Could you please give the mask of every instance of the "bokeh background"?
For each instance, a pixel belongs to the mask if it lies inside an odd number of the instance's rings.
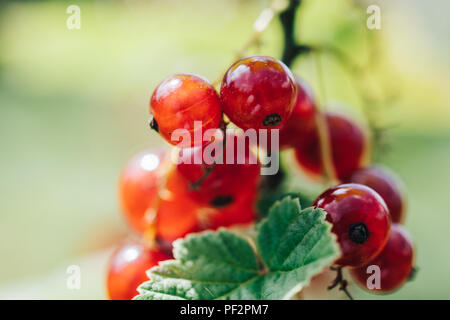
[[[213,81],[232,63],[236,52],[250,38],[253,22],[269,1],[232,0],[88,1],[1,1],[0,9],[0,298],[105,299],[104,284],[106,263],[111,250],[129,232],[120,215],[116,188],[120,170],[129,157],[143,148],[164,145],[163,141],[148,129],[148,101],[154,87],[166,76],[179,72],[198,73]],[[304,0],[298,18],[298,38],[306,43],[333,44],[341,48],[358,63],[366,65],[373,80],[372,92],[389,97],[383,105],[364,107],[348,72],[331,58],[323,57],[322,76],[326,90],[320,90],[314,57],[305,57],[297,60],[292,69],[311,83],[321,102],[340,101],[357,114],[370,107],[379,124],[383,126],[388,147],[377,153],[377,160],[393,168],[404,181],[408,193],[409,207],[406,224],[415,239],[419,271],[415,280],[390,296],[369,296],[352,286],[353,293],[359,298],[450,299],[450,232],[450,29],[450,2],[446,0],[423,1],[419,0],[371,1],[381,7],[382,30],[368,31],[365,25],[367,3],[358,2],[362,11],[350,0]],[[248,51],[280,57],[282,41],[279,22],[275,19],[263,34],[261,48]],[[66,268],[73,263],[81,267],[81,290],[68,290]],[[68,30],[66,9],[71,3],[81,7],[81,30]],[[368,39],[373,36],[379,39],[375,58],[368,58]]]

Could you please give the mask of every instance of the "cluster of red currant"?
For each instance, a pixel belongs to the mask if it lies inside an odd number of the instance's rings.
[[[192,74],[180,74],[169,77],[156,87],[150,102],[151,121],[150,126],[173,146],[172,152],[146,150],[133,157],[125,167],[120,178],[119,191],[124,215],[129,225],[142,237],[139,242],[127,243],[116,251],[111,259],[107,282],[108,294],[111,299],[129,299],[136,295],[136,287],[147,279],[145,271],[160,262],[171,257],[171,242],[192,232],[254,223],[258,216],[256,205],[262,180],[259,156],[260,145],[249,142],[244,135],[224,130],[230,122],[244,130],[279,130],[279,149],[293,148],[298,162],[304,170],[315,176],[323,175],[322,154],[317,120],[319,112],[309,88],[281,62],[273,58],[262,56],[252,56],[240,60],[233,64],[224,75],[219,94],[206,79]],[[389,171],[377,166],[363,167],[363,160],[368,148],[367,139],[361,129],[351,120],[341,115],[325,113],[328,130],[333,168],[340,181],[347,183],[326,191],[315,201],[314,206],[324,209],[341,246],[342,256],[335,264],[351,267],[355,279],[365,287],[366,265],[375,264],[381,268],[381,291],[390,291],[400,286],[408,277],[412,269],[413,255],[411,242],[398,223],[403,219],[404,201],[399,184]],[[273,153],[272,147],[277,145],[269,142],[264,151]],[[245,145],[244,152],[237,145]],[[213,134],[202,134],[210,130]]]

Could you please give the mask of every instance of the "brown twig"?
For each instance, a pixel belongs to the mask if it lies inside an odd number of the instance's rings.
[[[351,301],[353,298],[349,292],[347,288],[348,284],[347,280],[343,279],[342,267],[339,267],[331,266],[330,269],[337,272],[336,278],[333,281],[327,289],[331,290],[338,286],[339,284],[339,290],[343,291]]]

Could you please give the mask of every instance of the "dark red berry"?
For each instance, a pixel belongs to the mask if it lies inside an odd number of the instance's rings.
[[[244,136],[237,136],[228,132],[225,142],[219,139],[213,142],[218,148],[213,152],[207,152],[210,145],[206,146],[180,150],[180,156],[178,160],[177,169],[182,176],[189,182],[188,193],[190,197],[203,206],[210,206],[216,208],[222,208],[231,205],[245,193],[255,193],[259,182],[260,174],[260,166],[255,156],[250,149],[250,145]],[[214,153],[212,158],[211,153]]]
[[[364,133],[357,125],[345,117],[332,113],[325,114],[328,127],[330,143],[332,151],[332,158],[335,171],[338,178],[342,180],[348,176],[362,165],[365,153],[368,147]],[[320,143],[318,132],[316,127],[312,127],[299,138],[295,151],[296,158],[301,167],[308,173],[314,176],[322,175],[323,171]]]
[[[153,118],[151,123],[168,142],[179,147],[188,147],[200,145],[204,143],[202,133],[209,129],[218,129],[222,118],[222,113],[219,96],[211,84],[205,79],[199,76],[190,74],[178,74],[169,77],[162,82],[155,90],[151,99],[150,108]],[[171,135],[178,129],[186,129],[190,136],[188,140],[183,137],[176,137]],[[199,126],[195,126],[195,121],[199,122]]]
[[[313,204],[314,207],[321,208],[327,212],[326,219],[333,225],[332,230],[337,236],[340,246],[342,255],[336,263],[338,265],[356,267],[364,264],[371,260],[382,250],[388,239],[391,221],[387,207],[382,198],[373,190],[365,186],[357,184],[344,184],[329,189],[319,196]]]
[[[134,230],[143,233],[150,222],[146,213],[148,208],[152,205],[156,198],[158,193],[158,188],[161,179],[164,153],[161,151],[146,150],[136,155],[127,163],[122,172],[119,183],[119,195],[121,204],[125,219]]]
[[[398,224],[393,224],[391,228],[389,239],[385,247],[377,257],[365,265],[351,270],[351,274],[354,280],[363,288],[371,292],[380,293],[385,293],[393,291],[397,289],[407,281],[413,270],[414,254],[413,245],[410,237],[404,228]],[[380,271],[379,276],[379,288],[376,287],[377,281],[373,278],[377,276],[375,272],[370,266],[378,266]]]
[[[398,177],[390,170],[384,167],[378,166],[372,166],[370,167],[362,168],[354,172],[346,181],[347,182],[357,183],[365,185],[376,191],[384,200],[389,210],[391,216],[392,222],[399,223],[403,221],[405,208],[403,188],[402,184]]]
[[[109,299],[114,300],[129,300],[138,294],[137,287],[148,279],[146,271],[156,265],[161,261],[171,259],[171,256],[163,251],[155,248],[148,248],[141,244],[137,243],[130,243],[122,246],[116,250],[110,260],[107,278],[107,291]]]
[[[290,117],[284,125],[280,128],[279,135],[279,143],[280,149],[283,149],[296,146],[302,143],[302,139],[307,136],[307,133],[316,128],[315,115],[317,109],[314,102],[311,90],[307,84],[297,77],[296,76],[297,94],[296,103]]]
[[[221,87],[221,99],[224,112],[231,121],[239,127],[245,129],[264,129],[278,128],[288,121],[296,100],[296,88],[295,81],[291,72],[282,62],[270,57],[260,56],[251,56],[239,60],[230,67],[224,76]]]
[[[258,195],[256,191],[252,189],[252,192],[248,192],[244,193],[237,198],[234,202],[227,206],[222,208],[217,208],[212,211],[208,212],[208,216],[206,218],[206,222],[205,226],[209,229],[216,229],[220,227],[227,227],[237,225],[245,225],[254,222],[257,216],[256,205],[256,200]]]

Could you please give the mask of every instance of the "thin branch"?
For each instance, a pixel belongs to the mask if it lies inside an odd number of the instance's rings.
[[[331,185],[334,185],[338,183],[338,181],[333,163],[332,152],[332,146],[330,141],[330,137],[328,124],[327,119],[324,112],[325,108],[323,104],[316,101],[317,110],[316,115],[316,123],[318,130],[320,149],[323,170],[324,170],[326,182]],[[316,68],[319,85],[323,99],[325,99],[326,95],[321,58],[319,55],[315,55]]]
[[[280,13],[279,18],[282,26],[284,39],[284,45],[282,59],[285,64],[290,67],[296,58],[301,55],[306,53],[310,53],[314,48],[310,46],[302,44],[298,44],[295,37],[295,19],[297,10],[301,4],[301,0],[290,0],[286,9]],[[332,151],[329,139],[328,126],[324,115],[321,108],[318,107],[316,114],[316,120],[319,138],[319,141],[322,158],[322,163],[325,178],[329,184],[334,184],[336,181],[336,177],[332,159]],[[322,80],[322,74],[320,64],[317,60],[317,68],[319,80]],[[322,88],[324,88],[322,81]],[[324,97],[324,92],[322,92]]]

